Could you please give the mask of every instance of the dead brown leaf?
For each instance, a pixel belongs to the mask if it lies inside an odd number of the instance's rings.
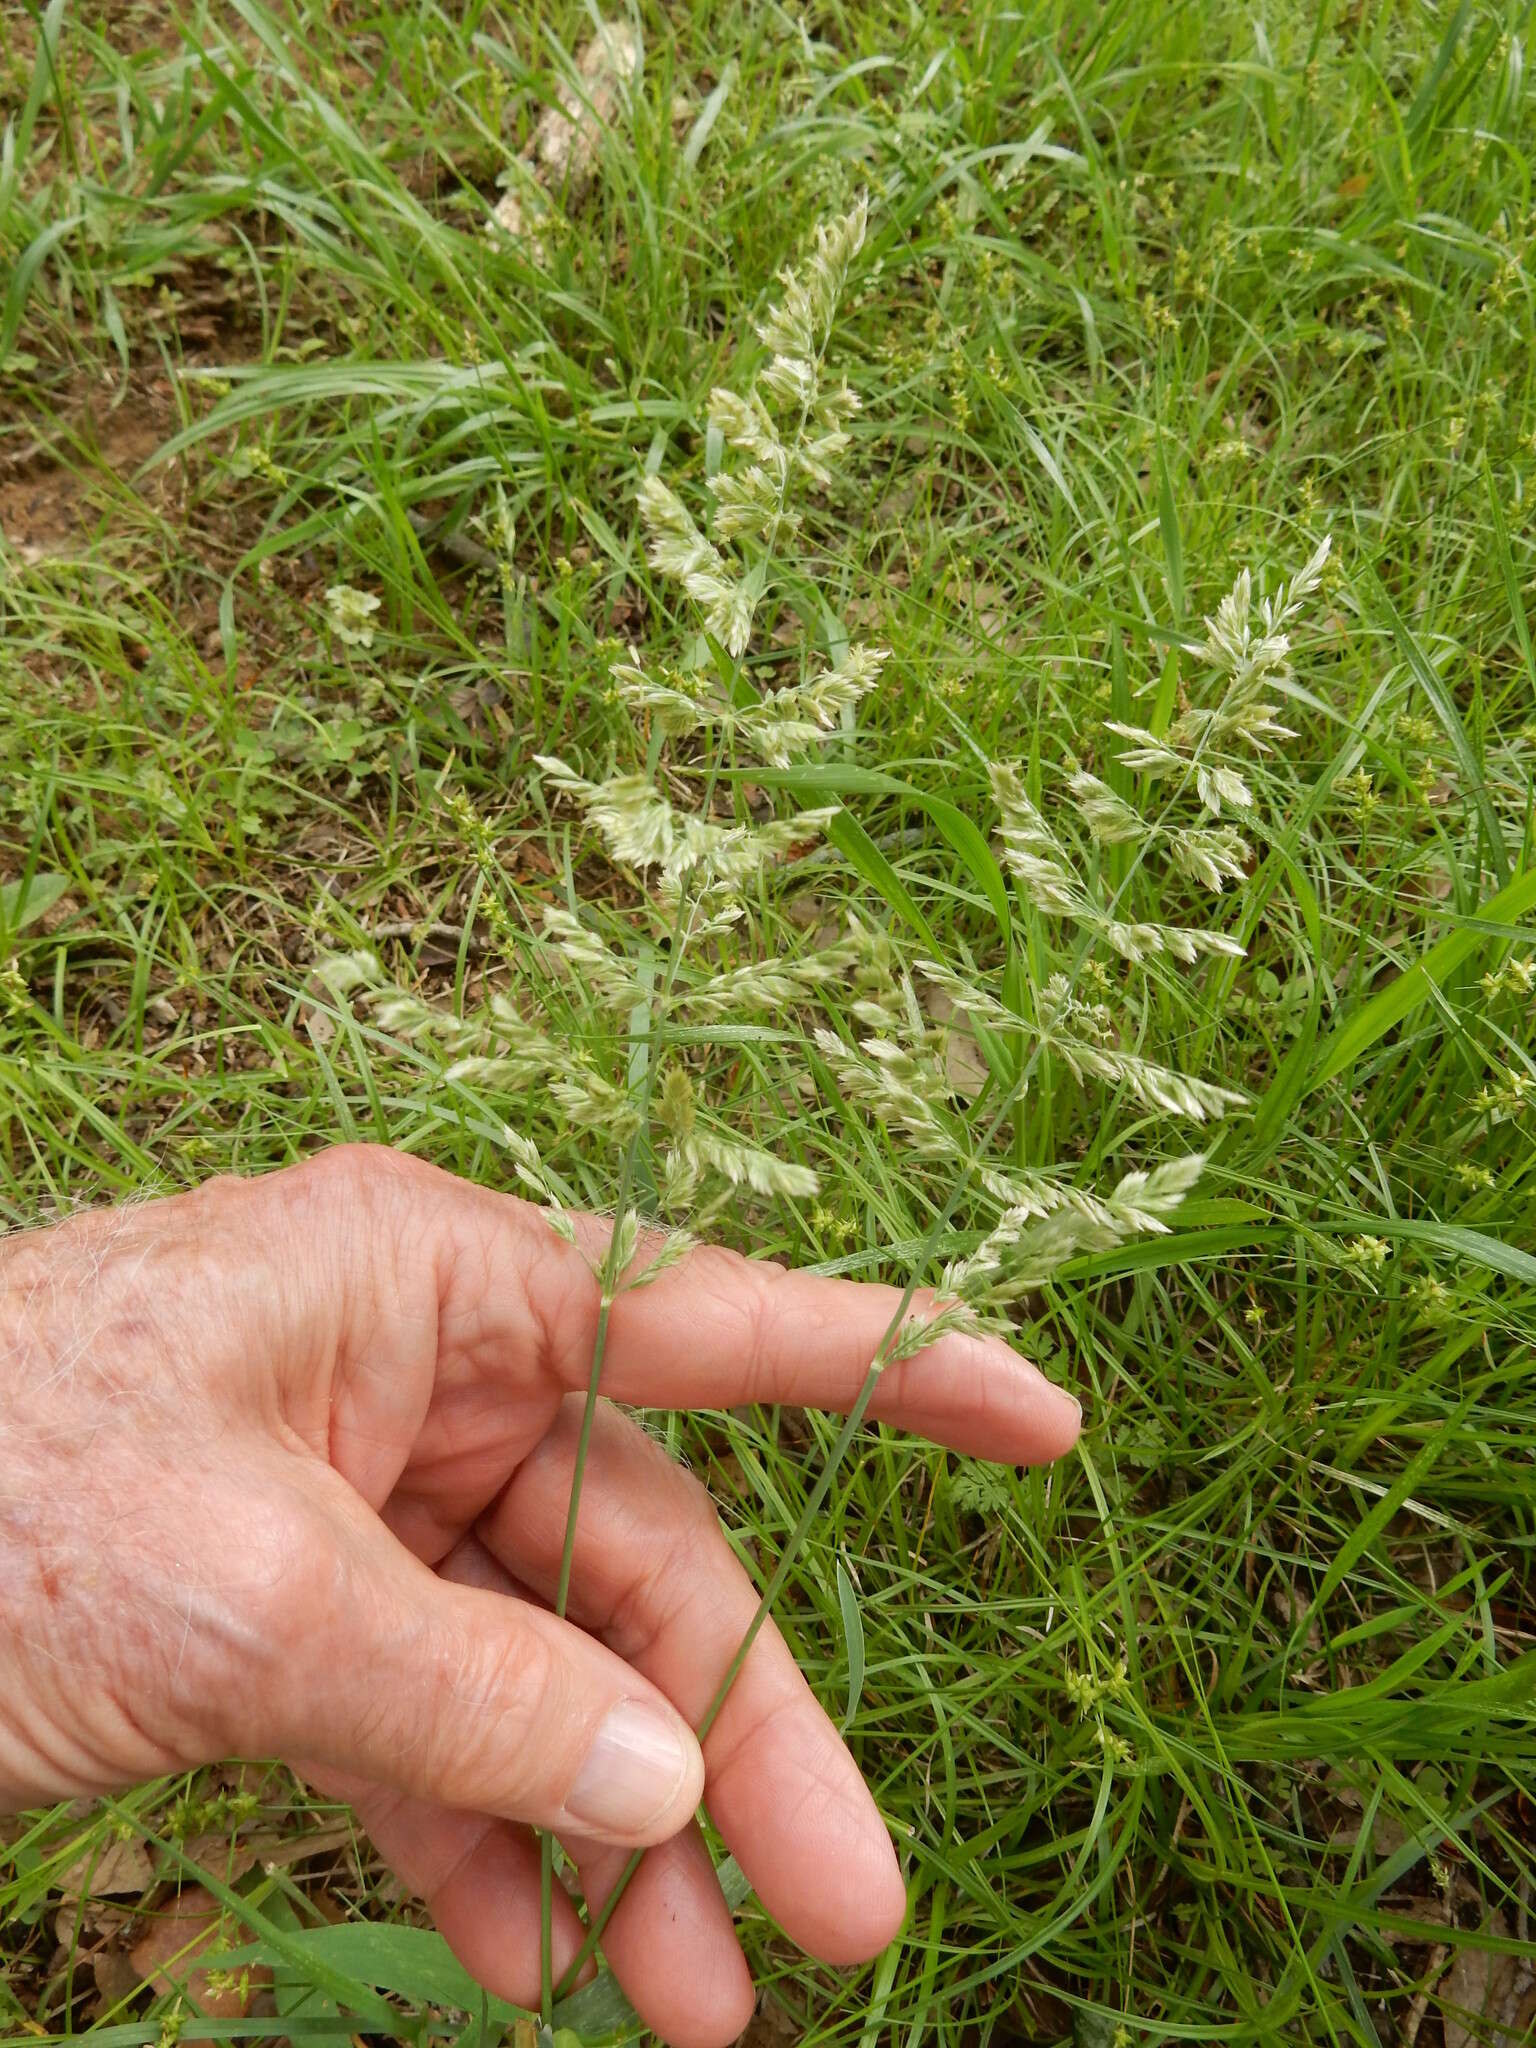
[[[791,2016],[764,1994],[760,2001],[757,2012],[738,2041],[737,2048],[786,2048],[800,2039],[800,2028]]]
[[[353,1826],[347,1821],[330,1828],[316,1829],[302,1835],[292,1835],[270,1846],[257,1842],[258,1858],[264,1869],[276,1866],[292,1867],[317,1857],[330,1855],[351,1845],[356,1838]]]
[[[193,1884],[171,1899],[149,1922],[146,1931],[131,1950],[131,1962],[141,1981],[149,1981],[160,1994],[183,1995],[208,2017],[239,2018],[249,2014],[257,1994],[270,1983],[270,1971],[259,1967],[240,1971],[232,1981],[226,1981],[213,1950],[228,1944],[229,1925],[223,1907],[206,1888]]]
[[[59,1891],[68,1896],[114,1897],[143,1895],[155,1880],[152,1860],[143,1842],[136,1838],[122,1839],[114,1835],[98,1848],[94,1846],[75,1859],[56,1881]]]
[[[100,2001],[100,2012],[104,2013],[122,2002],[136,1991],[141,1981],[139,1974],[130,1957],[116,1941],[105,1943],[92,1959],[92,1970]]]
[[[942,990],[925,987],[921,998],[923,1010],[935,1023],[944,1027],[943,1052],[946,1076],[955,1095],[972,1102],[987,1084],[989,1071],[974,1034],[966,1023],[964,1015]]]
[[[633,29],[625,22],[604,22],[580,53],[577,64],[579,84],[561,83],[554,102],[540,117],[531,145],[514,169],[514,179],[493,210],[493,224],[516,239],[528,241],[535,256],[542,254],[535,224],[549,209],[551,192],[560,194],[568,208],[578,204],[590,185],[600,136],[620,109],[640,66],[640,45]]]
[[[180,1846],[180,1853],[165,1852],[160,1856],[158,1873],[161,1878],[175,1881],[188,1863],[212,1875],[225,1884],[235,1884],[263,1858],[263,1845],[258,1838],[232,1840],[227,1832],[191,1837]]]
[[[1458,1947],[1438,1990],[1445,2048],[1521,2048],[1531,2040],[1531,2023],[1536,2017],[1536,1967],[1526,1958],[1466,1944]],[[1502,1914],[1495,1914],[1484,1931],[1498,1940],[1509,1940],[1510,1929]]]
[[[54,1934],[60,1949],[69,1953],[97,1939],[114,1937],[132,1924],[134,1916],[128,1907],[89,1899],[71,1897],[63,1901],[54,1916]]]

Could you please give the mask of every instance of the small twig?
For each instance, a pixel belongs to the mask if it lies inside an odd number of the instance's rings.
[[[462,565],[492,572],[499,572],[503,560],[497,554],[458,529],[441,527],[439,522],[420,512],[410,510],[407,514],[409,524],[418,536]]]
[[[412,939],[417,941],[432,938],[459,945],[466,941],[466,927],[435,920],[396,919],[382,922],[369,927],[369,936],[376,940],[389,939]],[[468,950],[477,955],[490,951],[490,940],[478,937],[472,928],[467,933]]]
[[[1413,2000],[1405,2021],[1402,2039],[1403,2048],[1414,2048],[1428,2010],[1429,2001],[1448,1963],[1451,1953],[1450,1945],[1442,1943],[1435,1946],[1431,1953],[1429,1968],[1424,1984]]]

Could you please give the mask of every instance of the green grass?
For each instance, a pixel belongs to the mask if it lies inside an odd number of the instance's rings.
[[[751,324],[817,221],[867,189],[873,209],[836,350],[865,407],[837,484],[812,503],[780,619],[813,648],[838,616],[893,650],[885,680],[835,754],[844,775],[854,836],[770,872],[752,906],[767,949],[792,951],[845,905],[997,989],[1004,969],[997,907],[931,798],[994,830],[988,763],[1017,759],[1055,821],[1073,764],[1117,780],[1103,720],[1162,726],[1203,680],[1187,651],[1240,568],[1271,590],[1331,530],[1334,564],[1298,636],[1287,742],[1263,767],[1255,873],[1217,902],[1121,848],[1090,856],[1135,917],[1237,930],[1246,960],[1104,976],[1124,1044],[1245,1093],[1174,1233],[1079,1259],[1015,1310],[1024,1343],[1085,1400],[1084,1447],[1062,1470],[1019,1477],[866,1431],[792,1571],[778,1618],[860,1758],[900,1843],[913,1904],[900,1942],[852,1980],[807,1964],[745,1902],[742,1936],[792,2039],[872,2043],[1515,2041],[1535,1961],[1536,997],[1519,984],[1535,945],[1536,120],[1523,7],[1107,6],[648,10],[642,85],[600,149],[590,189],[521,248],[484,232],[496,185],[591,29],[581,8],[138,5],[37,9],[0,4],[0,360],[0,938],[0,1214],[9,1223],[285,1162],[339,1137],[385,1138],[494,1185],[513,1184],[501,1124],[528,1127],[577,1200],[612,1205],[619,1158],[530,1097],[445,1085],[446,1054],[393,1040],[312,978],[323,953],[373,943],[392,978],[449,1008],[505,981],[480,867],[445,797],[465,791],[495,839],[502,920],[519,933],[562,900],[628,946],[637,896],[529,757],[643,767],[647,751],[606,677],[614,641],[676,655],[679,617],[637,538],[632,491],[647,465],[697,486],[709,388],[756,359]],[[883,1123],[844,1103],[807,1038],[808,1009],[687,1048],[712,1115],[819,1171],[815,1201],[731,1200],[710,1228],[763,1253],[903,1281],[948,1188]],[[113,1920],[59,1942],[62,1872],[117,1834],[287,1843],[329,1822],[282,1776],[251,1773],[254,1813],[199,1781],[0,1837],[0,2034],[159,2041],[172,2002],[92,1974]],[[365,1842],[240,1873],[235,1896],[293,1942],[272,2035],[311,2040],[336,1978],[304,1967],[304,1929],[339,1914],[383,1930],[343,1966],[440,2030],[454,2000],[411,1949]],[[810,1492],[836,1424],[781,1411],[665,1422],[765,1573]],[[1100,1182],[1195,1141],[1046,1060],[1007,1136],[1012,1163]],[[518,980],[555,1029],[629,1061],[585,991],[528,942]],[[1069,937],[1015,893],[1002,907],[1026,987],[1073,962]],[[371,648],[339,642],[323,600],[338,581],[380,597]],[[1080,1672],[1110,1683],[1097,1710],[1076,1709]]]

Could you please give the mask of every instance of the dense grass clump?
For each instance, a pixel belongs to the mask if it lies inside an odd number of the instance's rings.
[[[795,1955],[748,1897],[739,1918],[764,1989],[763,2042],[1517,2042],[1536,2015],[1536,1606],[1531,1573],[1536,1466],[1536,650],[1536,110],[1520,8],[999,7],[649,10],[598,35],[583,9],[153,4],[42,10],[1,2],[0,365],[0,1203],[7,1223],[284,1162],[338,1137],[380,1138],[551,1206],[612,1209],[831,1271],[940,1288],[945,1313],[997,1320],[1085,1403],[1085,1442],[1067,1466],[1026,1476],[783,1410],[655,1421],[701,1474],[892,1820],[912,1899],[903,1937],[853,1982]],[[330,1921],[373,1924],[346,1967],[400,1997],[403,2029],[475,2039],[364,1841],[281,1774],[248,1766],[0,1831],[0,2028],[7,2037],[230,2038],[251,2020],[194,2017],[209,1987],[143,1983],[128,1959],[181,1880],[212,1876],[237,1957],[242,1902],[294,1937],[263,2032],[316,2039],[336,2007],[293,1957]],[[597,2039],[629,2037],[607,1982],[557,2014]]]

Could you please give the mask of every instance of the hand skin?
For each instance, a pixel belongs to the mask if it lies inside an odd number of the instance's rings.
[[[597,1415],[579,1518],[568,1622],[550,1613],[599,1302],[588,1266],[534,1208],[382,1148],[344,1147],[264,1178],[216,1180],[189,1195],[98,1213],[0,1243],[0,1811],[113,1788],[229,1755],[279,1756],[356,1809],[366,1830],[469,1968],[493,1993],[529,2006],[539,1993],[538,1857],[529,1824],[556,1829],[592,1903],[603,1900],[635,1844],[655,1844],[605,1932],[604,1951],[645,2022],[676,2048],[730,2043],[750,2018],[754,1991],[693,1816],[701,1798],[769,1912],[804,1948],[834,1964],[867,1960],[896,1934],[907,1902],[890,1840],[858,1770],[769,1623],[700,1752],[693,1733],[752,1616],[758,1596],[723,1537],[707,1492],[607,1399]],[[656,1407],[786,1402],[847,1409],[898,1300],[893,1290],[814,1278],[704,1247],[613,1309],[602,1385],[613,1401]],[[1040,1463],[1067,1452],[1079,1432],[1078,1406],[1000,1342],[953,1335],[883,1375],[871,1414],[997,1461]],[[557,1886],[556,1971],[578,1953],[581,1923]],[[583,1219],[583,1246],[600,1252],[608,1226]]]

